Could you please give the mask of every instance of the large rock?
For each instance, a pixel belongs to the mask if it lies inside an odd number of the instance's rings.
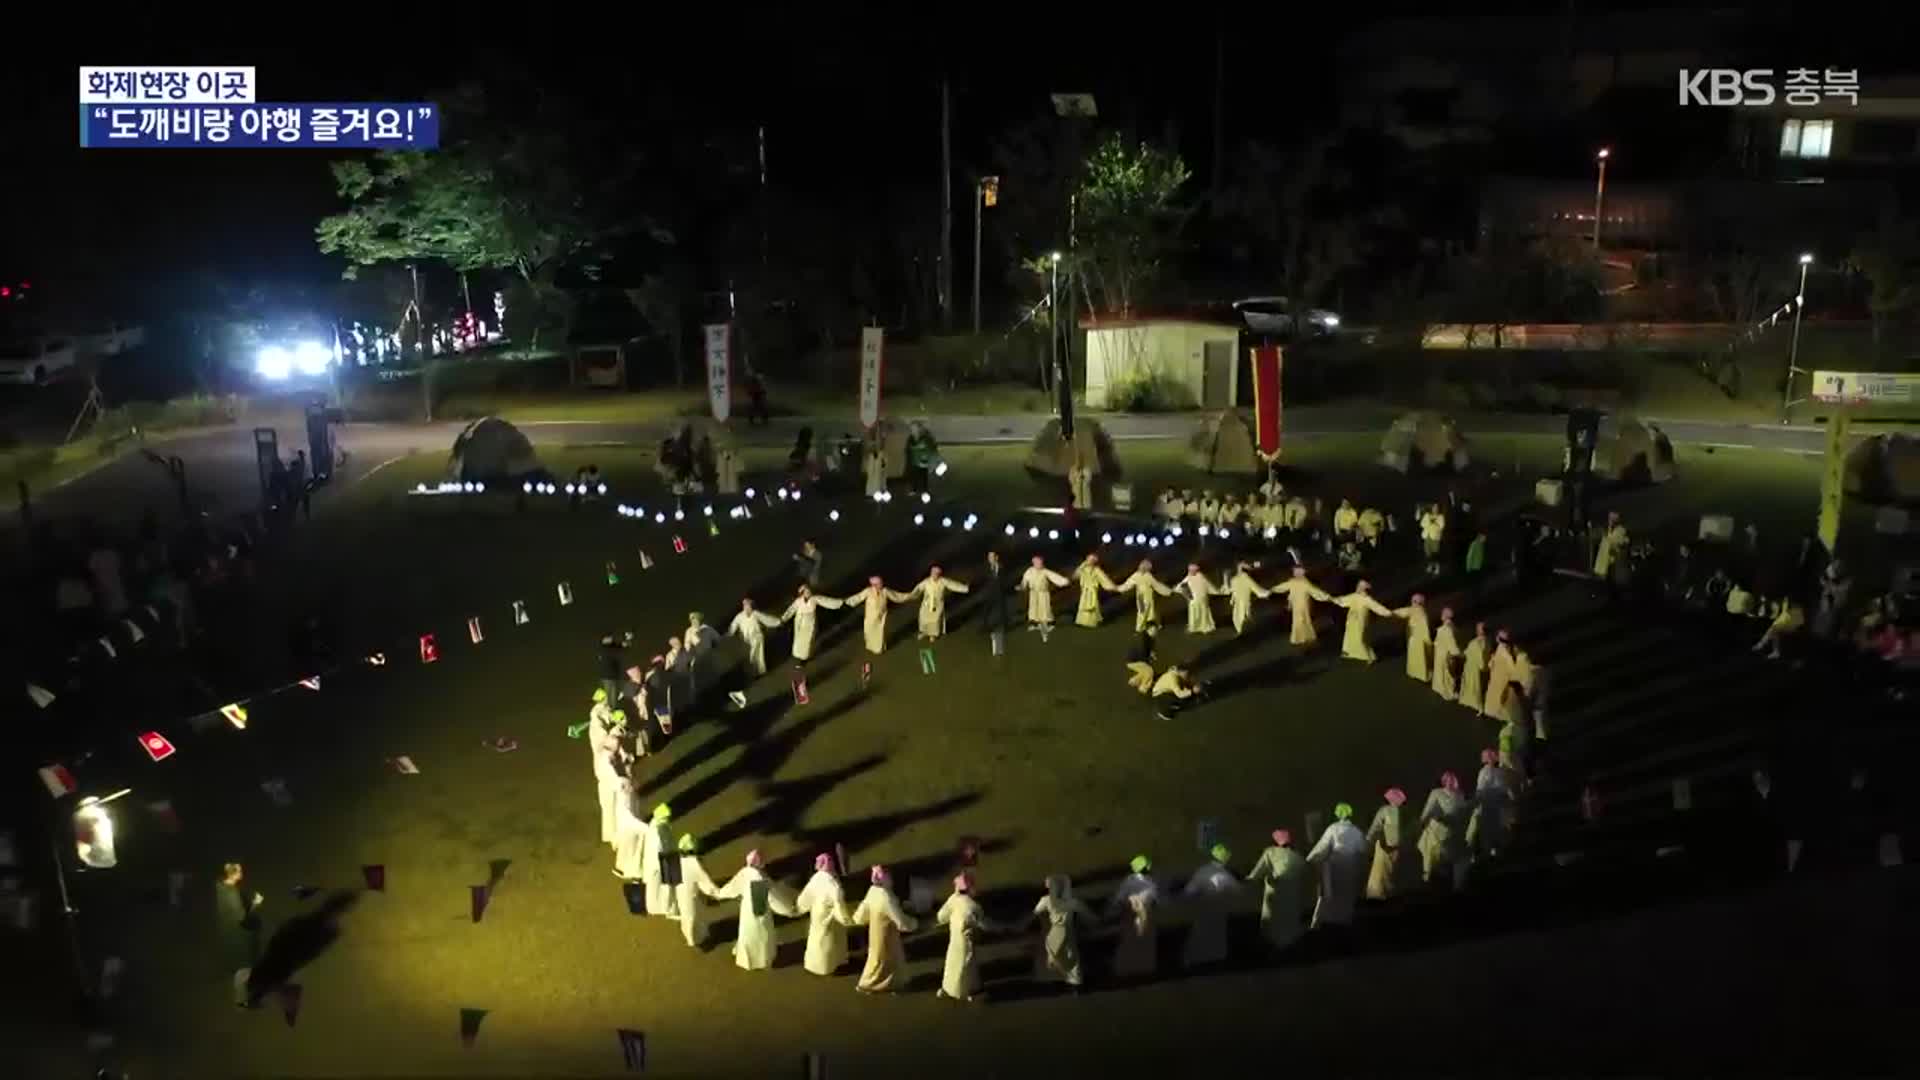
[[[541,467],[530,440],[511,423],[500,418],[489,416],[469,424],[455,440],[449,459],[449,478],[459,481],[501,482],[513,481],[538,473]]]
[[[1084,468],[1091,469],[1094,476],[1110,482],[1121,475],[1121,467],[1112,440],[1097,421],[1085,418],[1076,418],[1074,436],[1071,445],[1062,437],[1059,420],[1055,418],[1046,422],[1031,443],[1025,467],[1032,472],[1064,480],[1071,466],[1077,462]]]
[[[1602,437],[1595,453],[1594,472],[1605,479],[1623,484],[1666,483],[1675,475],[1674,451],[1670,440],[1655,424],[1624,417],[1617,422],[1611,435]]]
[[[1257,475],[1263,470],[1248,423],[1236,410],[1226,410],[1207,417],[1189,440],[1188,449],[1189,462],[1193,467],[1211,474],[1236,475]]]
[[[1451,417],[1432,411],[1416,411],[1405,414],[1395,421],[1382,439],[1380,461],[1382,465],[1403,473],[1419,469],[1449,469],[1462,472],[1470,463],[1468,443]]]
[[[1849,495],[1882,502],[1920,502],[1920,439],[1903,433],[1876,434],[1861,440],[1847,454],[1843,468],[1844,491]]]

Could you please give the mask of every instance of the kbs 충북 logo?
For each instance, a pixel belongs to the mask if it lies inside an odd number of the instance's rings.
[[[1849,106],[1857,105],[1860,86],[1858,69],[1788,69],[1783,80],[1776,81],[1774,69],[1682,69],[1678,71],[1679,105],[1738,106],[1767,107],[1782,99],[1789,107],[1816,107],[1828,98],[1844,98]]]

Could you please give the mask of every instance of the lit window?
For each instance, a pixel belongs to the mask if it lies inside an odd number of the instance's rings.
[[[1783,122],[1779,151],[1782,157],[1825,158],[1830,154],[1834,122],[1830,120],[1810,120],[1788,119]]]

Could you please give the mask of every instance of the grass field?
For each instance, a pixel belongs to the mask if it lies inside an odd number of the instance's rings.
[[[616,1027],[647,1032],[650,1075],[779,1075],[821,1050],[840,1074],[1020,1073],[1046,1059],[1088,1067],[1161,1059],[1183,1046],[1261,1046],[1266,1022],[1326,1031],[1357,1023],[1377,986],[1413,987],[1414,956],[1182,979],[1075,999],[1044,997],[967,1009],[922,992],[877,1002],[798,970],[803,924],[784,926],[781,968],[748,975],[730,964],[731,919],[705,955],[687,949],[670,923],[628,916],[598,833],[588,750],[562,731],[585,717],[597,635],[630,627],[648,652],[697,608],[723,626],[744,592],[776,612],[791,592],[785,559],[805,534],[822,539],[833,593],[848,594],[871,571],[906,589],[933,560],[969,581],[994,535],[912,526],[913,506],[845,505],[836,524],[818,498],[705,528],[631,523],[604,505],[569,514],[558,498],[516,515],[505,500],[407,497],[407,488],[439,477],[442,460],[415,457],[346,493],[300,533],[289,572],[262,583],[257,644],[269,656],[288,612],[325,608],[350,632],[378,629],[388,666],[357,665],[254,704],[249,730],[174,731],[180,756],[130,773],[122,868],[76,882],[91,944],[129,962],[117,1028],[132,1075],[600,1075],[620,1070]],[[640,768],[646,800],[672,803],[676,828],[704,838],[708,871],[723,880],[755,846],[795,885],[817,851],[844,843],[860,876],[846,882],[853,903],[875,861],[942,878],[963,835],[983,841],[979,875],[995,917],[1025,915],[1045,874],[1065,870],[1096,901],[1133,853],[1152,852],[1163,878],[1184,877],[1197,864],[1196,821],[1214,817],[1243,870],[1271,830],[1346,798],[1368,816],[1390,783],[1419,800],[1443,767],[1469,772],[1494,728],[1404,677],[1394,647],[1373,668],[1293,651],[1269,607],[1247,639],[1187,637],[1179,603],[1165,602],[1162,658],[1194,659],[1224,692],[1169,724],[1122,684],[1129,621],[1111,604],[1108,626],[1012,636],[1008,657],[993,658],[966,602],[928,677],[911,648],[912,609],[894,611],[891,647],[861,692],[857,614],[826,612],[809,707],[795,707],[779,670],[753,685],[745,711],[709,710]],[[387,866],[387,891],[360,896],[333,942],[298,976],[305,992],[297,1026],[229,1006],[209,933],[210,872],[229,857],[247,862],[272,926],[300,909],[293,887],[356,888],[363,863]],[[1586,600],[1564,588],[1500,613],[1536,637],[1568,674],[1570,727],[1645,720],[1635,697],[1699,677],[1678,660],[1718,654],[1681,632],[1619,638],[1589,662],[1553,642],[1592,633]],[[1796,534],[1812,516],[1815,464],[1803,459],[1681,449],[1681,481],[1617,499],[1637,528],[1676,530],[1704,509],[1753,507],[1765,538]],[[1444,484],[1365,467],[1362,440],[1307,440],[1290,457],[1299,486],[1403,509]],[[1058,502],[1054,487],[1019,474],[1010,448],[958,448],[934,513],[977,511],[989,525],[1018,505]],[[1485,506],[1516,503],[1557,454],[1548,440],[1484,440],[1471,488]],[[547,455],[556,473],[595,459],[625,502],[656,503],[646,452],[577,449]],[[1467,943],[1441,951],[1462,992],[1498,1009],[1512,975]],[[1164,446],[1122,448],[1142,495],[1163,484],[1209,487]],[[1014,935],[988,948],[989,978],[1015,998],[1034,938]],[[1775,690],[1777,669],[1720,656],[1713,671],[1753,695]],[[916,991],[931,990],[945,936],[928,930],[908,940]],[[195,875],[184,912],[151,898],[170,868]],[[164,836],[136,808],[171,797],[185,828]],[[1616,947],[1604,933],[1560,946],[1601,966]],[[468,885],[498,881],[483,923],[468,919]],[[459,1010],[488,1010],[476,1046],[460,1045]],[[1415,581],[1405,570],[1378,575],[1387,602],[1398,604]],[[413,636],[435,632],[444,659],[418,664]],[[256,785],[284,778],[295,803],[277,810]],[[519,739],[519,751],[500,755],[480,744],[501,734]],[[398,776],[383,761],[410,754],[422,775]],[[1702,715],[1742,696],[1728,690],[1699,704]],[[466,642],[467,617],[482,617],[485,642]],[[510,625],[514,599],[528,602],[530,625]],[[1169,582],[1187,553],[1155,560]],[[1042,541],[1056,569],[1074,559]],[[578,599],[559,607],[559,581]]]

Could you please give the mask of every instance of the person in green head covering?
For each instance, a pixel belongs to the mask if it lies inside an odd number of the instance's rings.
[[[621,784],[629,775],[630,759],[610,729],[604,729],[591,741],[600,812],[601,840],[614,848],[617,859],[620,839],[621,795]],[[616,718],[619,713],[610,713]]]
[[[586,727],[586,735],[590,753],[595,759],[595,771],[597,776],[599,770],[597,759],[602,745],[612,728],[613,709],[610,703],[607,691],[603,688],[596,688],[591,699],[592,703]]]
[[[698,855],[698,842],[692,834],[682,834],[678,839],[678,880],[674,886],[675,909],[684,938],[689,947],[702,947],[708,939],[710,918],[708,901],[716,897],[718,890],[705,869]]]
[[[1228,916],[1230,908],[1241,889],[1239,879],[1226,867],[1232,855],[1226,844],[1214,844],[1210,851],[1210,860],[1199,868],[1185,886],[1181,896],[1192,905],[1192,919],[1182,958],[1183,965],[1189,969],[1222,963],[1228,957]]]
[[[1320,894],[1312,916],[1312,927],[1349,926],[1368,870],[1368,845],[1365,835],[1352,821],[1354,811],[1350,804],[1343,802],[1334,807],[1334,822],[1328,826],[1307,857],[1307,861],[1320,869]]]
[[[1262,853],[1246,880],[1263,885],[1260,919],[1261,932],[1275,948],[1284,948],[1301,938],[1305,929],[1301,909],[1305,891],[1306,863],[1291,847],[1291,833],[1285,829],[1275,829],[1271,835],[1274,844]]]
[[[1113,961],[1113,974],[1119,978],[1137,978],[1152,975],[1157,967],[1157,936],[1156,909],[1160,899],[1159,888],[1151,876],[1152,864],[1148,855],[1134,856],[1130,863],[1130,873],[1119,885],[1109,899],[1106,911],[1107,918],[1124,917]]]
[[[650,821],[641,833],[638,871],[646,889],[646,906],[649,914],[677,917],[675,886],[680,879],[678,858],[671,828],[672,812],[668,804],[660,803],[653,809]]]

